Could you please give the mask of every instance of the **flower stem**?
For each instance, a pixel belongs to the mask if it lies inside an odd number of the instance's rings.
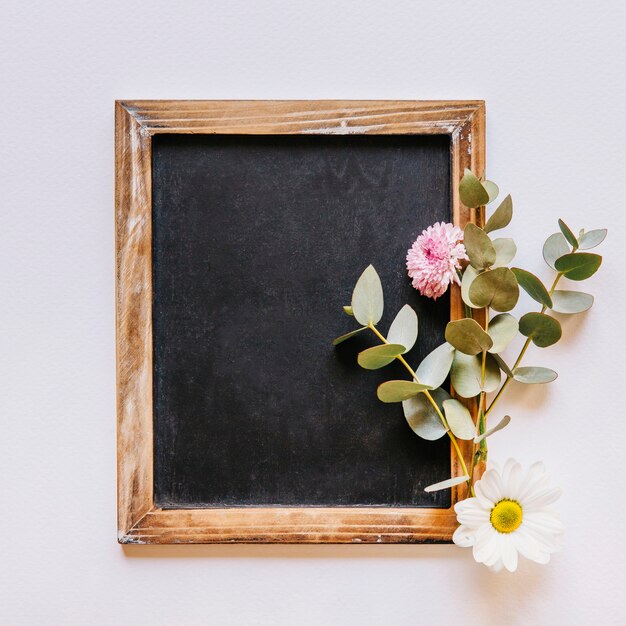
[[[512,379],[513,378],[507,377],[486,411],[485,416],[489,414],[507,386]],[[524,343],[522,348],[512,368],[512,372],[519,366],[531,342],[529,337]],[[549,291],[550,296],[552,296],[560,279],[563,274],[559,272],[556,277]],[[547,308],[544,304],[540,312],[544,313]]]
[[[458,457],[462,470],[468,479],[473,494],[472,477],[469,473],[459,446],[455,437],[451,431],[447,422],[444,416],[436,402],[427,389],[423,392],[437,413],[444,426]],[[402,363],[416,383],[421,384],[416,374],[401,354],[395,357]],[[367,325],[384,344],[388,343],[387,339],[382,335],[374,325],[371,323]]]

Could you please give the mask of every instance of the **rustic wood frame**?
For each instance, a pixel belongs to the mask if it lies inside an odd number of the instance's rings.
[[[485,163],[485,110],[484,101],[117,101],[115,109],[115,158],[117,365],[118,465],[118,539],[120,543],[155,544],[182,543],[401,543],[449,541],[457,524],[453,509],[335,507],[331,508],[253,507],[161,510],[153,504],[152,321],[151,260],[151,160],[152,136],[161,133],[296,134],[445,134],[451,137],[451,161],[454,222],[462,227],[469,221],[483,224],[483,209],[468,209],[459,201],[458,183],[466,166],[482,177]],[[463,317],[460,292],[455,287],[451,300],[451,319]],[[466,484],[452,489],[452,504],[466,496]],[[455,456],[451,453],[452,476],[460,474]],[[471,449],[470,442],[460,442],[467,459]]]

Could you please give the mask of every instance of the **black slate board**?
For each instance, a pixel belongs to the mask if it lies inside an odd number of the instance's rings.
[[[363,371],[356,363],[357,352],[377,342],[369,332],[333,349],[331,339],[357,326],[342,310],[361,271],[372,262],[381,276],[385,292],[385,315],[379,326],[385,333],[396,312],[407,302],[417,310],[420,322],[419,342],[407,358],[414,366],[441,341],[450,310],[447,296],[434,303],[413,290],[405,273],[405,253],[421,230],[436,221],[450,221],[450,142],[447,136],[306,136],[156,135],[153,140],[154,503],[165,508],[253,505],[324,506],[404,506],[449,507],[449,491],[426,495],[424,486],[449,477],[449,441],[423,442],[408,427],[399,404],[384,405],[376,399],[375,389],[383,380],[407,377],[398,364],[375,372]]]

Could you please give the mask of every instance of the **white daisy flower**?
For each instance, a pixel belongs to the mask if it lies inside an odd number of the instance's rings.
[[[512,572],[516,570],[518,563],[518,553],[535,562],[544,564],[548,562],[552,553],[558,550],[560,537],[564,531],[563,526],[553,511],[547,508],[559,498],[561,492],[559,488],[549,486],[543,463],[534,463],[524,476],[520,463],[510,458],[501,472],[491,463],[481,479],[475,483],[475,496],[459,502],[455,506],[459,527],[453,535],[453,542],[462,547],[473,547],[474,559],[498,572],[503,567]]]

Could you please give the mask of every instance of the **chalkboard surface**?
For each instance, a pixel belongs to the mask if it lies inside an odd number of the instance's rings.
[[[449,440],[421,441],[408,427],[399,404],[384,405],[376,397],[376,387],[387,378],[406,378],[406,371],[394,364],[376,372],[363,371],[356,363],[357,352],[379,342],[366,332],[334,349],[331,339],[356,327],[356,322],[342,312],[358,276],[370,262],[379,271],[385,292],[385,314],[379,326],[384,333],[401,305],[409,302],[419,314],[419,339],[407,358],[413,366],[442,341],[449,314],[448,297],[433,302],[417,295],[404,271],[406,251],[420,231],[435,221],[450,221],[450,138],[446,136],[161,135],[153,137],[153,246],[154,502],[164,508],[243,506],[371,506],[450,507],[449,491],[425,494],[424,486],[450,477]]]

